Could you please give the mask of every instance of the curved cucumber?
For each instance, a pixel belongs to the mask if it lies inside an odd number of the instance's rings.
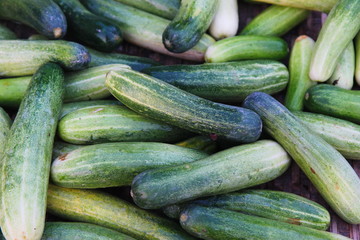
[[[196,136],[194,137],[193,137],[177,143],[175,145],[183,147],[188,148],[199,150],[200,150],[209,154],[211,154],[215,153],[217,149],[217,145],[216,142],[211,139],[211,138],[203,136]]]
[[[213,19],[209,29],[210,34],[217,40],[230,37],[235,36],[238,30],[239,23],[238,6],[237,0],[218,0],[219,2]]]
[[[194,240],[194,238],[187,234],[175,223],[167,219],[158,216],[148,211],[143,210],[125,201],[118,198],[99,191],[91,190],[86,190],[70,189],[49,185],[47,207],[49,212],[54,215],[71,220],[91,223],[116,230],[138,239],[149,240]]]
[[[276,61],[266,60],[254,60],[250,61],[243,61],[227,63],[219,63],[196,65],[180,65],[152,67],[141,71],[193,94],[213,101],[234,103],[235,102],[242,102],[250,93],[258,91],[265,92],[269,94],[273,94],[284,90],[288,82],[289,77],[289,73],[285,65]]]
[[[282,147],[274,141],[267,140],[263,140],[255,143],[234,147],[217,153],[198,161],[177,166],[158,169],[149,170],[137,175],[133,181],[132,186],[131,193],[135,203],[142,208],[149,209],[153,209],[180,202],[183,202],[201,197],[221,194],[246,188],[264,183],[274,179],[286,171],[290,164],[290,158]]]
[[[79,109],[85,108],[88,107],[106,106],[110,105],[111,106],[115,105],[116,106],[120,106],[124,105],[119,101],[115,100],[94,100],[92,101],[84,101],[69,103],[63,104],[62,112],[61,113],[59,119],[63,118],[66,115]]]
[[[5,145],[10,129],[11,125],[11,120],[7,113],[0,107],[0,161],[2,158],[4,153]]]
[[[247,35],[270,36],[281,36],[285,34],[306,19],[309,15],[310,11],[302,9],[272,5],[264,11],[258,15],[241,31],[240,35]]]
[[[73,188],[101,188],[121,186],[130,186],[132,181],[135,176],[146,170],[178,165],[192,162],[207,157],[206,153],[196,150],[163,143],[156,143],[135,142],[131,143],[110,143],[100,144],[83,147],[60,156],[52,162],[51,173],[51,178],[54,184],[64,187]]]
[[[265,130],[281,144],[292,157],[327,202],[338,215],[346,221],[355,224],[360,224],[360,179],[354,170],[342,155],[320,137],[314,134],[296,117],[277,101],[270,96],[264,93],[253,93],[246,98],[243,105],[247,108],[252,109],[260,115],[264,123]]]
[[[61,110],[62,100],[64,89],[64,78],[62,69],[58,65],[51,63],[44,65],[37,71],[32,80],[9,133],[2,161],[1,177],[1,190],[2,216],[1,221],[2,231],[7,239],[40,239],[43,231],[45,219],[46,205],[46,194],[49,178],[52,149],[58,118]]]
[[[0,76],[19,76],[30,75],[36,72],[37,69],[42,65],[48,62],[56,62],[66,69],[71,70],[78,70],[86,67],[90,61],[90,56],[87,50],[81,45],[73,42],[61,41],[52,41],[40,40],[36,41],[18,40],[2,40],[0,46]]]
[[[349,238],[336,234],[317,230],[291,224],[284,223],[272,220],[244,214],[218,208],[214,208],[192,205],[183,211],[180,218],[180,224],[186,231],[193,235],[202,239],[215,239],[219,240],[238,239],[274,240],[285,239],[312,240],[350,240]]]
[[[348,90],[340,88],[326,84],[322,84],[313,87],[308,90],[306,94],[304,103],[306,108],[312,112],[321,113],[327,115],[333,116],[341,119],[345,119],[356,123],[360,123],[360,91],[352,90]]]
[[[0,40],[6,40],[17,39],[17,38],[16,34],[9,29],[5,26],[1,24],[0,25]]]
[[[153,77],[127,69],[116,72],[111,72],[107,75],[106,84],[109,90],[114,96],[131,109],[145,116],[152,118],[192,131],[202,134],[210,134],[236,141],[243,142],[252,142],[257,140],[261,132],[261,121],[256,114],[242,108],[216,103],[196,96],[186,92]]]
[[[243,60],[272,59],[277,60],[285,58],[287,55],[289,50],[286,42],[282,39],[277,37],[265,36],[236,36],[225,39],[219,41],[214,44],[208,48],[205,54],[205,61],[214,63],[219,62],[223,62]]]

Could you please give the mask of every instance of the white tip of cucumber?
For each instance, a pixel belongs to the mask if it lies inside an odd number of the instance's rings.
[[[331,76],[330,74],[330,76],[326,76],[324,72],[321,72],[316,69],[312,67],[311,66],[309,76],[312,81],[320,82],[324,82],[328,80]]]

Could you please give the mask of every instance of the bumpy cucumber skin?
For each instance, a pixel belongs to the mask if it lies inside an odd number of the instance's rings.
[[[272,240],[287,239],[310,240],[321,240],[325,239],[330,240],[350,240],[349,238],[336,234],[295,225],[249,215],[222,209],[191,205],[181,213],[180,222],[181,226],[188,232],[193,235],[202,239],[214,239],[218,240],[241,239]]]
[[[14,32],[13,32],[9,29],[8,28],[1,24],[0,25],[0,40],[8,40],[17,39],[17,37]]]
[[[86,49],[86,48],[79,44],[60,40],[55,41],[37,40],[39,41],[16,40],[2,40],[0,47],[0,76],[21,76],[30,75],[36,72],[37,69],[42,65],[50,61],[58,63],[67,70],[79,70],[86,67],[90,61],[90,55]]]
[[[64,89],[64,77],[62,69],[57,65],[53,63],[49,63],[44,65],[37,71],[32,80],[9,133],[2,162],[1,177],[1,202],[2,206],[1,210],[2,214],[1,223],[3,233],[7,239],[40,239],[44,228],[46,205],[46,196],[49,178],[52,149],[59,114],[60,114]]]
[[[247,35],[270,36],[281,36],[285,34],[306,19],[309,15],[310,11],[302,9],[272,5],[265,10],[256,17],[241,31],[240,35]]]
[[[162,41],[166,49],[171,52],[178,53],[182,53],[190,49],[196,45],[199,41],[204,33],[206,32],[210,25],[216,12],[218,4],[218,0],[199,0],[195,1],[191,0],[182,0],[180,7],[176,15],[169,25],[168,25],[163,33],[162,37]]]
[[[261,132],[262,125],[259,117],[251,111],[241,108],[217,103],[198,97],[150,76],[127,69],[121,71],[108,73],[106,83],[109,90],[114,96],[131,109],[145,116],[162,121],[192,131],[202,134],[211,134],[234,141],[243,142],[252,142],[257,140]]]
[[[197,136],[193,137],[177,143],[175,145],[179,146],[193,149],[200,150],[209,154],[212,154],[216,152],[217,150],[217,146],[216,142],[211,139],[211,138],[203,136]]]
[[[41,34],[51,39],[55,39],[64,37],[66,33],[67,29],[67,24],[66,19],[63,13],[57,4],[56,4],[51,0],[32,0],[30,5],[28,0],[2,0],[0,3],[0,18],[5,19],[17,21],[34,28],[36,30]]]
[[[181,89],[201,97],[214,101],[228,103],[242,102],[246,97],[253,92],[259,91],[273,94],[281,91],[285,89],[289,79],[289,73],[285,65],[276,61],[266,60],[252,60],[248,61],[243,61],[227,63],[217,63],[197,65],[179,65],[151,67],[144,70],[142,72],[164,81]]]
[[[205,54],[205,61],[211,63],[244,60],[269,59],[278,60],[282,59],[286,57],[289,51],[287,44],[284,40],[278,37],[264,36],[235,36],[218,41],[214,44],[208,48]]]
[[[360,92],[355,90],[348,90],[326,84],[320,84],[309,89],[306,94],[304,103],[306,108],[312,112],[319,113],[351,121],[360,124]]]
[[[151,240],[194,240],[194,238],[187,234],[175,223],[170,220],[160,217],[148,211],[143,210],[123,200],[99,191],[91,190],[83,190],[62,188],[49,184],[48,195],[47,210],[52,214],[69,220],[85,222],[91,223],[116,230],[138,239]]]
[[[217,153],[198,161],[173,167],[169,167],[158,169],[148,170],[136,176],[133,181],[131,191],[132,196],[135,203],[142,208],[149,209],[154,209],[163,207],[171,204],[188,201],[196,198],[221,194],[246,188],[267,182],[281,175],[290,166],[290,158],[280,145],[273,141],[267,140],[263,140],[254,143],[231,148]]]
[[[265,130],[281,144],[292,157],[327,202],[339,216],[349,223],[356,224],[360,224],[360,180],[355,171],[342,155],[324,140],[320,137],[310,131],[303,123],[281,104],[269,95],[257,92],[250,95],[244,101],[243,106],[253,110],[259,114],[263,121]]]
[[[2,158],[3,157],[6,140],[10,130],[11,124],[12,123],[10,118],[6,112],[0,107],[0,162]]]

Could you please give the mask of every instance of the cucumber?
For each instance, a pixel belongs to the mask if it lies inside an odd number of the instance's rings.
[[[67,142],[77,144],[87,144],[113,142],[131,142],[135,141],[154,142],[170,142],[177,141],[189,136],[188,132],[182,129],[171,126],[165,123],[150,119],[132,111],[125,107],[121,106],[98,106],[83,108],[70,113],[65,116],[60,120],[58,128],[58,134],[61,139]]]
[[[285,34],[302,22],[310,15],[310,11],[302,9],[273,5],[272,5],[258,15],[241,31],[240,35],[247,35],[270,36],[281,36]]]
[[[180,7],[180,0],[115,0],[117,1],[134,7],[153,14],[170,20],[174,18]]]
[[[303,112],[293,112],[293,114],[301,120],[305,125],[331,145],[341,153],[345,158],[355,160],[360,160],[360,126],[351,122],[327,116],[320,114],[309,113]]]
[[[51,0],[32,0],[30,4],[28,0],[1,0],[0,5],[0,18],[20,22],[33,28],[41,34],[51,39],[55,39],[64,37],[66,33],[67,29],[67,24],[66,19],[63,13],[57,4],[56,4]]]
[[[79,109],[85,108],[88,107],[104,106],[111,105],[116,105],[120,106],[124,105],[120,102],[116,100],[95,100],[91,101],[84,101],[69,103],[63,104],[62,113],[61,111],[60,117],[59,119],[63,118],[66,115]]]
[[[83,188],[87,189],[126,186],[130,186],[132,181],[135,176],[146,170],[179,165],[189,163],[206,157],[209,155],[201,151],[163,143],[154,143],[134,142],[132,143],[108,143],[92,145],[83,147],[60,156],[52,162],[51,171],[51,178],[53,183],[59,186],[70,188]]]
[[[334,72],[331,77],[327,82],[328,83],[341,88],[348,89],[348,90],[352,89],[354,83],[355,65],[355,51],[353,42],[351,41],[342,54],[336,67]]]
[[[357,84],[360,85],[360,33],[358,33],[354,40],[355,48],[355,79]]]
[[[180,218],[180,224],[186,231],[193,235],[202,239],[214,239],[218,240],[239,239],[274,240],[285,239],[312,240],[349,240],[349,238],[336,234],[294,225],[254,216],[222,209],[192,205],[183,211]]]
[[[79,70],[86,67],[90,60],[90,55],[84,47],[77,43],[64,41],[52,41],[40,40],[36,41],[18,40],[1,40],[0,49],[0,77],[9,76],[22,76],[34,74],[40,66],[50,61],[58,63],[67,70]]]
[[[296,117],[282,105],[272,97],[264,93],[257,92],[250,95],[244,101],[243,106],[253,110],[259,114],[263,121],[265,130],[280,143],[296,162],[330,206],[340,217],[349,223],[356,224],[360,224],[360,180],[355,171],[342,155],[320,137],[313,133]]]
[[[200,150],[209,154],[212,154],[216,152],[217,150],[217,145],[215,141],[208,137],[202,136],[196,136],[194,137],[193,137],[177,143],[175,145],[179,146],[193,149]]]
[[[282,59],[286,57],[289,51],[287,44],[285,41],[278,37],[264,36],[237,36],[224,39],[219,41],[214,44],[208,48],[205,54],[205,61],[214,63],[219,62],[223,62],[243,60],[247,60],[268,59],[278,60]]]
[[[278,221],[325,231],[329,227],[330,221],[330,214],[325,208],[317,203],[292,193],[268,190],[258,190],[246,190],[239,192],[232,193],[196,200],[188,203],[177,205],[171,205],[165,208],[167,214],[171,213],[171,217],[179,218],[180,216],[181,210],[191,205],[200,205],[206,207],[215,207],[243,213],[250,215],[274,220]]]
[[[28,86],[31,80],[32,76],[28,76],[24,77],[20,77],[12,78],[0,79],[0,106],[4,107],[13,108],[18,108],[24,96]]]
[[[171,167],[149,170],[137,175],[134,179],[131,188],[131,194],[135,203],[142,208],[149,209],[154,209],[166,206],[172,204],[187,201],[201,197],[221,194],[238,190],[261,184],[274,179],[286,171],[290,164],[290,158],[282,147],[274,141],[267,140],[263,140],[255,143],[238,146],[219,152],[208,157],[194,162]]]
[[[119,26],[122,31],[124,39],[132,44],[164,54],[192,61],[203,62],[206,49],[216,41],[205,33],[199,42],[195,47],[184,53],[180,54],[176,54],[169,51],[165,48],[162,42],[162,35],[166,27],[171,22],[168,20],[154,15],[112,0],[107,1],[99,0],[80,0],[88,9],[97,15],[110,19]]]
[[[119,46],[122,41],[122,35],[120,30],[118,27],[108,20],[100,17],[90,12],[77,0],[53,0],[58,4],[65,15],[67,19],[69,28],[69,33],[71,34],[82,43],[89,46],[102,51],[110,52],[114,50]]]
[[[137,239],[148,240],[194,240],[194,238],[185,233],[178,225],[170,220],[160,217],[148,211],[143,210],[125,201],[118,198],[102,192],[93,190],[83,190],[62,188],[49,184],[47,208],[49,213],[62,218],[77,221],[91,223],[119,231]]]
[[[230,37],[235,36],[238,30],[239,20],[238,9],[238,5],[237,0],[217,0],[219,1],[217,9],[214,17],[209,29],[210,34],[217,40]]]
[[[314,51],[312,57],[310,68],[310,78],[314,81],[324,82],[330,78],[334,71],[341,55],[349,44],[354,38],[359,31],[360,27],[360,5],[357,1],[349,0],[339,0],[333,8],[321,29],[319,36],[316,42]]]
[[[182,0],[179,10],[174,18],[169,25],[168,25],[163,33],[162,38],[163,43],[166,49],[174,53],[182,53],[189,50],[195,46],[200,40],[203,35],[209,27],[217,10],[218,0]]]
[[[348,120],[360,124],[360,91],[352,90],[348,90],[340,88],[326,84],[322,84],[313,87],[308,90],[306,94],[304,103],[306,108],[312,112],[319,113],[331,116],[338,118]]]
[[[84,145],[80,145],[70,144],[65,142],[59,141],[55,141],[54,143],[52,157],[54,161],[57,157],[58,157],[65,154],[80,148],[84,147]]]
[[[304,105],[304,97],[307,90],[312,86],[317,83],[313,81],[309,78],[309,72],[311,56],[315,44],[314,40],[307,36],[303,35],[296,39],[291,53],[289,65],[290,81],[286,92],[284,104],[289,110],[299,111],[303,109]]]
[[[116,72],[111,72],[107,75],[106,84],[110,92],[119,100],[131,109],[145,116],[155,119],[201,134],[210,134],[216,138],[217,136],[231,140],[241,142],[252,142],[257,140],[261,132],[262,125],[259,117],[251,111],[246,110],[242,108],[216,103],[196,96],[186,92],[162,81],[141,73],[126,69]]]
[[[8,114],[0,107],[0,162],[4,154],[5,142],[6,144],[7,137],[9,133],[11,125],[11,120]]]
[[[49,63],[40,67],[33,77],[9,133],[2,161],[1,177],[1,201],[2,207],[1,228],[3,233],[7,239],[40,239],[43,232],[46,208],[46,197],[49,178],[52,149],[58,117],[61,110],[62,98],[64,91],[64,78],[62,69],[57,65],[53,63]]]
[[[262,91],[271,94],[279,92],[285,89],[289,78],[289,73],[285,65],[276,61],[268,60],[250,60],[248,61],[243,61],[227,63],[219,63],[196,65],[179,65],[151,67],[142,71],[143,72],[157,78],[193,94],[213,101],[233,103],[238,102],[242,102],[251,92]]]
[[[8,40],[17,39],[17,38],[16,34],[9,29],[5,26],[1,24],[0,25],[0,40]]]

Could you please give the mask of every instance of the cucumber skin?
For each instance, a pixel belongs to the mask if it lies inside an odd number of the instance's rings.
[[[62,218],[77,221],[91,223],[119,231],[137,239],[152,240],[194,240],[194,238],[187,234],[175,223],[170,220],[158,216],[150,212],[139,208],[125,201],[118,198],[102,192],[93,190],[83,190],[62,188],[49,184],[48,195],[47,209],[49,213]]]
[[[16,34],[9,29],[5,26],[1,24],[0,25],[0,40],[8,40],[17,39],[17,38]]]
[[[217,150],[217,145],[215,141],[208,137],[202,136],[196,136],[194,137],[193,137],[177,143],[175,145],[188,148],[199,150],[205,152],[209,154],[212,154],[216,152]]]
[[[360,124],[360,92],[355,90],[348,90],[344,89],[334,86],[326,84],[322,84],[313,87],[308,90],[306,94],[304,103],[306,108],[312,112],[319,113],[351,121]]]
[[[287,44],[284,40],[278,37],[264,36],[235,36],[218,41],[214,44],[208,48],[205,54],[205,61],[211,63],[234,61],[245,60],[270,59],[277,60],[282,59],[286,57],[289,51]]]
[[[179,65],[151,67],[144,70],[142,72],[164,81],[190,93],[213,101],[229,103],[242,102],[251,92],[262,91],[269,94],[273,94],[284,90],[288,82],[289,77],[289,73],[285,65],[276,61],[266,60],[253,60],[251,61],[244,61],[225,63],[217,63],[197,65]]]
[[[8,114],[0,107],[0,160],[2,159],[4,152],[5,145],[10,129],[12,123],[10,118]]]
[[[345,158],[355,160],[360,160],[360,126],[351,122],[332,117],[319,114],[310,113],[304,112],[292,112],[297,117],[309,128],[340,152]]]
[[[162,35],[162,41],[166,49],[174,53],[182,53],[190,49],[196,45],[209,27],[215,15],[217,8],[218,4],[218,0],[199,0],[195,1],[191,0],[181,0],[180,7],[176,15],[169,25],[166,28]]]
[[[285,151],[276,142],[268,140],[263,140],[255,143],[235,147],[219,152],[208,157],[191,163],[170,167],[145,171],[134,178],[131,188],[131,195],[135,203],[142,208],[147,209],[154,209],[163,207],[171,204],[183,202],[202,197],[216,195],[234,191],[265,183],[281,175],[290,166],[290,159]]]
[[[2,231],[6,238],[11,239],[40,239],[44,228],[46,205],[46,196],[49,177],[52,149],[58,117],[61,109],[63,93],[64,93],[64,77],[62,69],[57,65],[53,63],[49,63],[44,65],[37,71],[32,80],[9,133],[2,165],[1,176],[2,174],[1,186],[2,216],[1,221]]]
[[[143,115],[151,118],[160,120],[179,127],[202,134],[214,134],[218,137],[240,142],[252,142],[257,140],[261,132],[262,124],[260,118],[254,113],[245,109],[228,105],[221,104],[197,97],[162,81],[144,74],[126,69],[116,72],[111,72],[107,74],[106,84],[110,92],[119,100],[131,109]]]
[[[251,109],[258,113],[261,117],[263,121],[265,131],[277,140],[292,157],[327,202],[338,215],[348,223],[356,224],[360,223],[360,180],[355,171],[342,155],[320,137],[314,134],[296,117],[282,105],[272,97],[264,93],[257,92],[249,95],[242,105],[245,107]]]
[[[349,238],[336,234],[285,223],[231,211],[218,208],[202,207],[203,206],[192,205],[183,211],[180,218],[180,223],[183,228],[191,234],[202,239],[214,239],[218,240],[239,239],[275,240],[282,239],[316,240],[321,240],[325,239],[330,240],[349,240]]]
[[[281,36],[285,34],[306,19],[309,15],[310,11],[302,9],[272,5],[258,15],[242,30],[240,34],[243,35],[271,36]]]

